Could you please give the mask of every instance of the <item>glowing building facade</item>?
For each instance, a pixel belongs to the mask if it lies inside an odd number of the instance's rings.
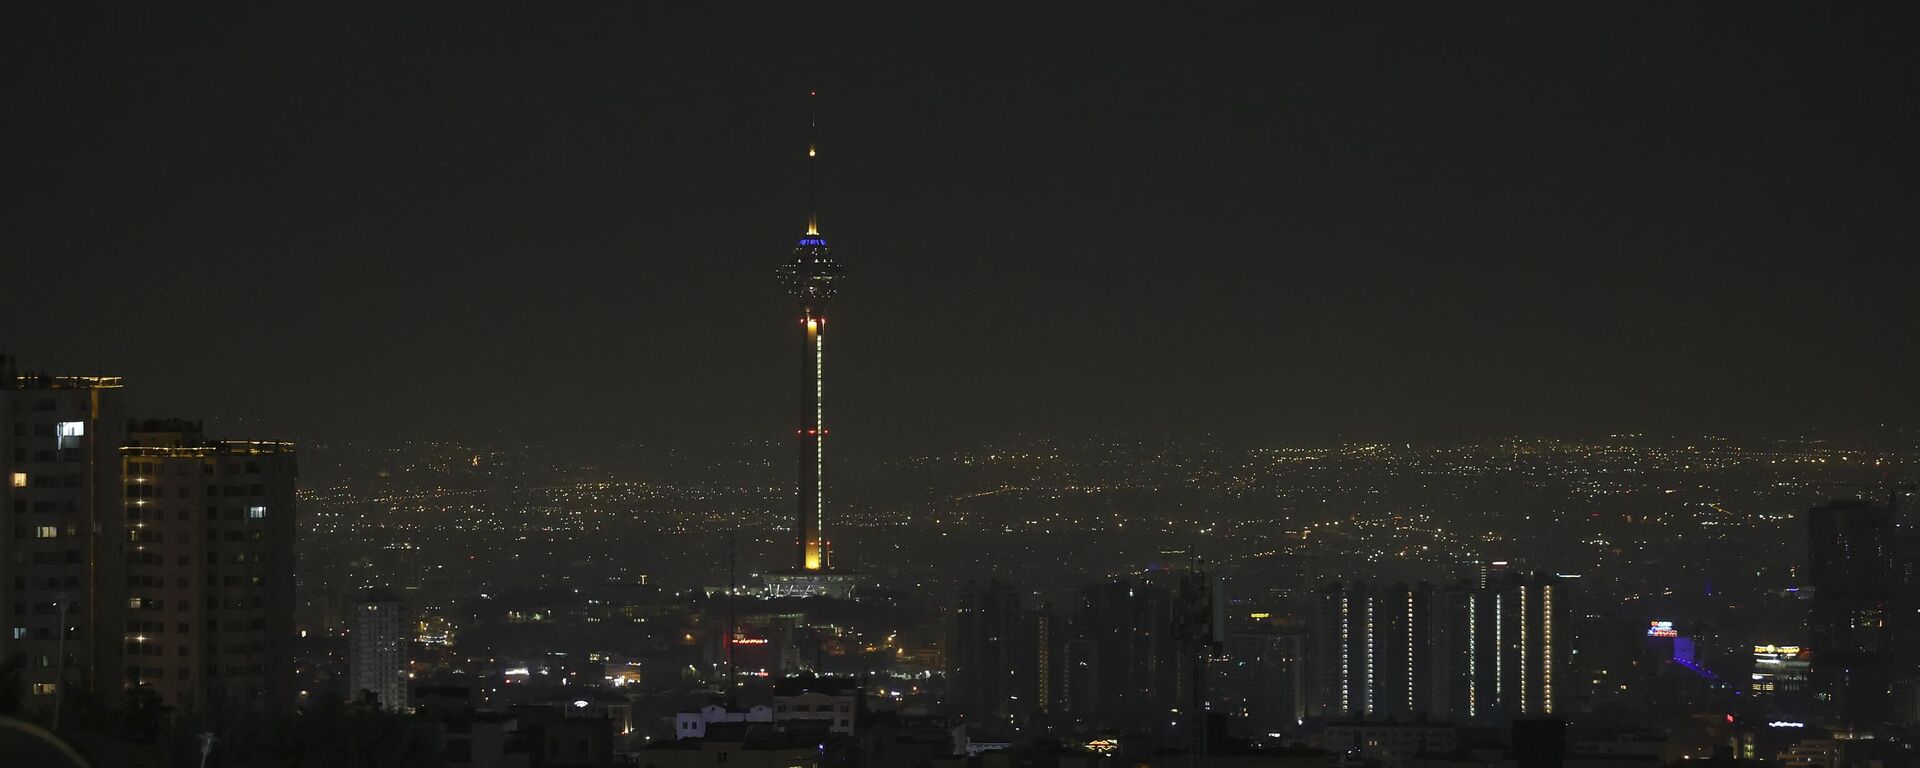
[[[400,597],[388,589],[372,589],[363,592],[356,598],[349,654],[349,689],[354,700],[361,701],[370,696],[380,709],[392,712],[410,712],[408,677],[409,668],[406,608]]]

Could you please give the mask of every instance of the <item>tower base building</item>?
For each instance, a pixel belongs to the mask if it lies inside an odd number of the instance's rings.
[[[838,599],[853,599],[858,581],[857,573],[842,571],[818,571],[797,570],[770,574],[765,577],[767,597],[830,597]]]

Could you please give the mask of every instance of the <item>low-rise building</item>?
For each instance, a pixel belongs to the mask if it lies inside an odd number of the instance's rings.
[[[857,681],[850,678],[816,677],[793,677],[777,682],[773,699],[773,719],[782,731],[795,732],[804,731],[849,735],[853,733],[859,708],[859,687]]]
[[[757,705],[742,711],[734,711],[717,704],[711,704],[695,712],[680,713],[676,715],[674,734],[676,739],[705,739],[709,725],[719,723],[773,723],[773,709],[767,705]]]
[[[1382,765],[1392,768],[1409,768],[1418,755],[1452,753],[1458,745],[1454,726],[1442,724],[1375,722],[1338,722],[1325,725],[1313,738],[1313,745],[1331,752],[1337,761],[1343,763],[1364,763]]]

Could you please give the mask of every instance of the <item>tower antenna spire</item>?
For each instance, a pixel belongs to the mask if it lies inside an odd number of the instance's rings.
[[[810,113],[808,131],[808,178],[809,182],[807,235],[818,236],[819,232],[817,211],[818,207],[817,108],[817,89],[810,90],[808,101]]]

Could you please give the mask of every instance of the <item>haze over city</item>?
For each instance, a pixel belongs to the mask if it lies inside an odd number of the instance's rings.
[[[13,6],[0,21],[0,408],[0,765],[75,766],[974,768],[1914,768],[1920,735],[1920,273],[1920,49],[1911,5],[1787,3],[1553,6],[1514,3],[485,4]]]

